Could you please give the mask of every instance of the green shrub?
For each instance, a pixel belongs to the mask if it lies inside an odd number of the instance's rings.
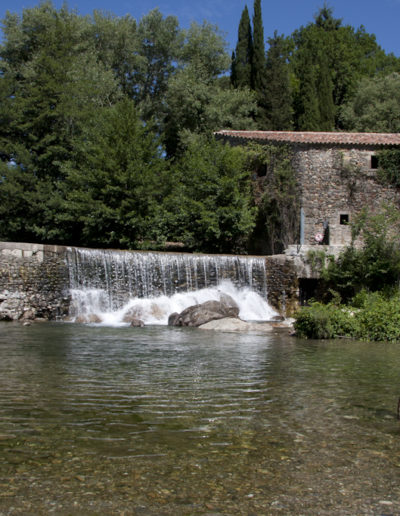
[[[338,305],[333,303],[325,304],[314,302],[300,310],[296,315],[295,329],[298,336],[302,338],[327,339],[342,337],[355,338],[362,340],[377,341],[400,341],[400,296],[399,291],[389,297],[383,293],[375,292],[371,293],[363,290],[353,298],[351,306]]]
[[[355,314],[358,329],[355,336],[360,339],[374,341],[400,341],[400,296],[398,293],[392,297],[388,298],[382,294],[374,293],[364,295],[363,307]]]
[[[295,330],[298,336],[302,338],[327,339],[342,337],[353,337],[357,332],[357,321],[351,309],[331,303],[325,305],[318,302],[313,302],[310,306],[304,307],[296,314]]]

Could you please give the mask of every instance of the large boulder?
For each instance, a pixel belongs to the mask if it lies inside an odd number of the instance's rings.
[[[237,308],[239,314],[239,307],[234,299],[229,295],[225,293],[221,293],[220,296],[220,301],[224,307],[229,308]]]
[[[212,300],[196,305],[191,306],[182,311],[180,314],[171,314],[167,323],[172,326],[190,326],[197,327],[210,321],[230,317],[234,318],[238,317],[239,309],[237,306],[231,306],[227,303]]]
[[[179,313],[175,312],[171,314],[170,314],[168,318],[168,326],[178,326],[178,322],[180,315]]]

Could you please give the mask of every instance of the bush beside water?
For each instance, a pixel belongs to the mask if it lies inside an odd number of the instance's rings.
[[[334,302],[323,304],[319,302],[313,302],[308,306],[302,308],[296,315],[295,329],[298,336],[304,338],[322,339],[345,338],[351,338],[374,341],[400,341],[400,292],[389,296],[379,292],[370,293],[363,291],[352,299],[351,303],[347,305],[341,305]]]

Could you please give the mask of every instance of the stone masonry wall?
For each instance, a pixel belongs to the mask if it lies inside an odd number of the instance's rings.
[[[65,248],[60,246],[54,246],[35,244],[14,243],[0,242],[0,320],[55,319],[67,314],[69,305],[68,284],[68,272],[65,262]]]
[[[293,259],[290,258],[285,255],[272,255],[266,257],[266,271],[267,279],[268,301],[282,316],[289,316],[293,314],[299,306],[299,279],[298,281],[299,272]]]
[[[399,197],[396,187],[382,185],[376,178],[376,169],[371,168],[371,156],[375,155],[376,149],[372,148],[331,148],[314,146],[300,146],[296,149],[294,163],[297,173],[304,216],[304,244],[316,245],[315,235],[319,233],[324,234],[324,222],[329,224],[329,245],[345,245],[350,243],[351,237],[350,227],[341,221],[341,216],[348,216],[348,223],[365,207],[372,211],[378,210],[383,202],[399,204]]]

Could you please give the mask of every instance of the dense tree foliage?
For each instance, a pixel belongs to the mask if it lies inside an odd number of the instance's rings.
[[[65,187],[65,211],[60,215],[68,225],[71,240],[79,239],[86,245],[121,247],[139,247],[146,239],[154,237],[152,221],[156,219],[166,184],[164,170],[164,163],[161,156],[159,141],[151,127],[143,125],[132,100],[123,99],[92,120],[92,126],[83,139],[76,143],[76,154],[72,162],[66,162],[63,168],[66,176]]]
[[[349,130],[355,130],[361,132],[400,132],[400,74],[395,72],[385,76],[378,76],[370,78],[363,78],[360,82],[354,96],[342,107],[341,114],[341,119],[344,127]]]
[[[253,31],[253,48],[252,55],[251,78],[251,84],[256,94],[258,105],[258,111],[256,115],[257,125],[262,128],[267,122],[266,103],[266,86],[265,65],[266,63],[264,33],[262,19],[261,4],[261,0],[254,0]]]
[[[383,149],[377,154],[379,166],[377,173],[378,173],[378,178],[385,184],[393,185],[398,188],[400,187],[400,151],[397,149]]]
[[[378,44],[373,34],[368,34],[362,26],[356,29],[348,25],[343,25],[342,20],[334,17],[332,9],[325,5],[314,17],[314,21],[300,28],[287,38],[274,36],[268,39],[269,46],[265,60],[262,56],[261,44],[256,44],[256,36],[262,32],[261,11],[260,1],[254,3],[253,30],[252,34],[253,48],[252,73],[253,81],[251,86],[257,92],[258,114],[256,118],[259,129],[283,129],[293,127],[299,130],[328,131],[348,128],[351,108],[341,109],[354,101],[361,79],[377,80],[399,70],[400,62],[393,54],[386,54]],[[234,78],[236,73],[237,59],[235,52],[232,64],[232,82],[235,87],[242,87]],[[281,110],[285,114],[282,119],[276,125],[276,115]],[[243,48],[238,44],[243,41],[242,31],[236,49]],[[275,94],[280,89],[283,99]]]
[[[8,13],[4,21],[4,40],[0,47],[0,143],[0,239],[127,247],[154,247],[178,234],[186,240],[188,248],[207,249],[237,248],[241,230],[247,235],[255,214],[249,205],[248,214],[235,196],[227,196],[225,209],[236,222],[229,237],[221,236],[220,222],[215,222],[207,237],[191,222],[181,220],[180,233],[175,228],[177,206],[167,201],[168,195],[178,199],[183,190],[184,162],[190,174],[195,175],[187,144],[192,134],[210,134],[221,127],[252,128],[255,109],[254,97],[249,91],[235,90],[223,78],[231,65],[225,42],[215,26],[194,24],[187,30],[181,29],[176,18],[164,16],[156,9],[137,21],[128,16],[119,18],[97,12],[90,17],[83,17],[65,7],[58,10],[48,1],[34,8],[24,10],[21,16]],[[240,165],[241,175],[232,170],[232,189],[242,189],[244,206],[250,202],[245,192],[250,190],[249,175]],[[197,203],[191,216],[200,221],[205,217]],[[212,185],[208,185],[210,198],[201,201],[213,211]],[[238,152],[227,148],[220,151],[227,161]],[[198,240],[193,237],[197,230]]]
[[[187,135],[185,151],[175,165],[172,180],[177,186],[165,200],[165,208],[167,213],[171,214],[169,218],[170,229],[169,234],[176,240],[184,242],[187,248],[194,250],[208,249],[213,252],[244,252],[247,247],[247,242],[255,223],[256,210],[252,205],[252,198],[249,178],[250,174],[246,166],[247,158],[244,148],[238,147],[232,148],[204,135],[193,135]]]
[[[261,227],[272,252],[282,248],[278,233],[294,231],[296,223],[284,209],[292,203],[295,186],[287,163],[268,150],[263,159],[270,172],[268,189],[261,202],[252,192],[251,172],[255,165],[252,155],[213,141],[212,132],[224,128],[285,130],[289,129],[328,130],[336,129],[398,131],[398,59],[385,53],[366,30],[345,26],[324,6],[311,23],[287,37],[274,34],[265,46],[260,0],[255,0],[252,18],[245,6],[238,29],[238,41],[231,61],[225,41],[218,29],[206,22],[182,30],[177,19],[153,10],[138,20],[95,11],[92,16],[82,16],[65,6],[57,10],[48,0],[19,14],[7,13],[3,22],[3,38],[0,47],[0,239],[128,247],[157,248],[172,240],[183,241],[189,250],[248,251]],[[394,182],[397,156],[382,162]]]

